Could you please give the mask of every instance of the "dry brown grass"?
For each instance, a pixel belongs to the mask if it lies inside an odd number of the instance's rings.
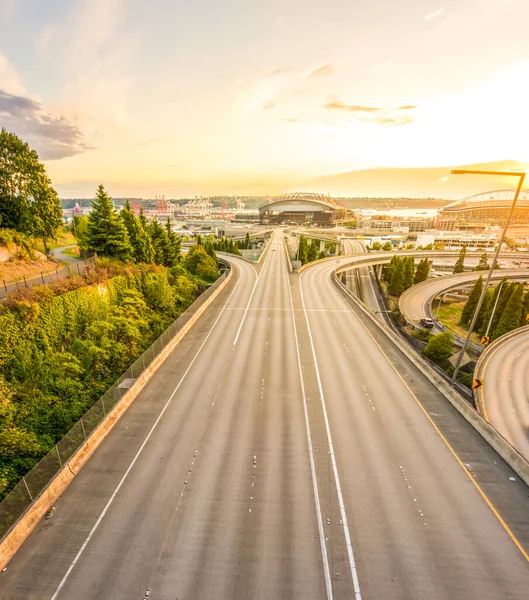
[[[0,262],[0,282],[5,281],[6,283],[21,280],[25,277],[29,279],[40,275],[40,272],[47,273],[55,270],[55,263],[48,260],[15,260],[15,261]]]

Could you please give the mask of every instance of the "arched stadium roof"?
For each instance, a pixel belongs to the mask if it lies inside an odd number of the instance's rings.
[[[514,197],[515,189],[504,189],[502,190],[496,190],[478,194],[450,203],[441,210],[445,211],[474,210],[478,210],[481,208],[504,208],[510,206]],[[520,194],[516,206],[522,208],[529,208],[529,191],[520,191]]]
[[[297,193],[292,193],[270,198],[268,202],[260,207],[259,211],[266,211],[283,206],[306,205],[318,206],[324,208],[329,208],[336,211],[345,211],[345,207],[341,203],[330,197],[322,194],[303,192],[295,192]]]

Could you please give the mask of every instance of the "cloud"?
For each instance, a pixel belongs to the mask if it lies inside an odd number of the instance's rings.
[[[332,63],[327,63],[315,69],[308,73],[307,77],[316,77],[327,76],[335,73],[337,69]]]
[[[444,15],[445,11],[444,7],[440,7],[440,8],[433,12],[426,15],[425,15],[424,19],[427,21],[430,21],[438,18]]]
[[[418,107],[411,105],[404,105],[395,109],[361,105],[350,105],[338,100],[333,100],[322,107],[329,110],[337,110],[352,114],[353,118],[364,123],[372,123],[380,125],[387,125],[392,126],[410,124],[413,120],[410,112]]]
[[[84,136],[78,127],[70,122],[63,116],[55,116],[44,111],[40,103],[28,97],[15,95],[0,90],[0,125],[20,135],[39,151],[42,159],[47,160],[59,159],[80,154],[92,148],[85,140]]]
[[[4,55],[0,51],[0,88],[8,91],[14,94],[20,94],[24,93],[24,89],[17,71],[10,63]]]
[[[356,105],[349,105],[337,100],[325,104],[323,108],[327,109],[336,110],[340,110],[348,112],[377,112],[382,109],[375,107]]]
[[[269,77],[274,77],[286,74],[291,72],[294,71],[294,67],[290,67],[289,66],[285,67],[280,67],[276,68],[269,72],[266,76]]]

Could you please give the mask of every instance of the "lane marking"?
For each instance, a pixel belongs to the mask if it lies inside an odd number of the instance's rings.
[[[50,600],[56,600],[58,596],[68,579],[72,571],[105,516],[107,512],[136,462],[170,404],[176,393],[192,367],[215,328],[223,313],[225,308],[231,299],[237,289],[242,278],[241,271],[240,275],[235,286],[204,340],[200,346],[191,362],[163,407],[157,418],[115,489],[92,528],[59,584]]]
[[[415,394],[411,389],[380,345],[362,320],[351,309],[351,313],[355,316],[365,329],[402,382],[409,392],[421,410],[451,453],[465,474],[472,483],[496,518],[514,543],[524,558],[529,562],[529,555],[525,550],[512,531],[481,487],[468,470],[451,445],[421,403]],[[344,297],[340,295],[345,303]]]
[[[251,295],[248,302],[242,319],[239,327],[234,341],[233,346],[237,345],[238,340],[242,327],[244,323],[252,300],[256,289],[259,282],[264,271],[265,271],[265,267],[263,266],[254,284]],[[268,258],[269,252],[265,259],[267,268],[269,264]],[[270,247],[271,240],[269,243],[268,247]]]
[[[341,486],[337,466],[326,406],[317,358],[316,354],[310,325],[304,299],[302,284],[303,273],[301,273],[299,279],[301,299],[310,340],[320,396],[323,412],[327,436],[334,476],[338,497],[349,562],[353,583],[355,596],[356,600],[361,600],[361,595],[356,565],[349,528]]]
[[[315,466],[308,412],[307,400],[301,362],[299,343],[296,326],[294,308],[290,281],[287,274],[287,287],[289,292],[292,320],[292,324],[294,333],[296,352],[303,405],[304,417],[308,448],[309,452],[309,459],[318,527],[326,588],[328,600],[333,600],[333,594],[331,577],[324,532],[323,523]]]

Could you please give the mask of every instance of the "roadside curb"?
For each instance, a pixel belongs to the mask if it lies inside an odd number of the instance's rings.
[[[335,269],[330,276],[333,283],[347,300],[355,304],[393,343],[414,365],[445,397],[452,405],[465,419],[485,440],[525,483],[529,486],[529,461],[523,456],[475,410],[420,356],[386,324],[379,320],[359,301],[349,291],[339,280]]]
[[[53,506],[102,442],[143,389],[148,382],[199,318],[224,289],[232,277],[233,270],[230,270],[226,278],[213,292],[196,311],[190,319],[142,373],[128,391],[101,422],[58,473],[42,493],[33,503],[0,543],[0,570],[2,570],[37,526],[48,510]]]

